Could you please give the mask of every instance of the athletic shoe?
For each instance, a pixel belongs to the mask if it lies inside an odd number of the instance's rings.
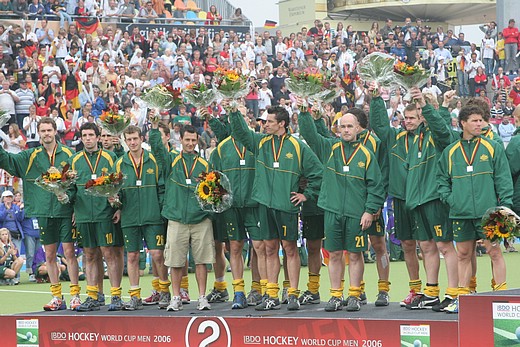
[[[119,311],[123,309],[124,304],[120,296],[112,296],[111,299],[111,303],[109,306],[108,311]]]
[[[335,297],[331,297],[327,303],[325,307],[325,311],[330,312],[341,310],[342,306],[343,306],[343,302],[342,298]]]
[[[81,304],[81,300],[79,295],[74,295],[70,300],[69,306],[71,311],[72,310],[75,311],[77,307],[79,307]]]
[[[267,296],[259,305],[255,306],[255,310],[259,311],[278,310],[281,308],[281,304],[279,299],[278,297],[274,298]]]
[[[46,311],[52,311],[65,310],[67,309],[66,304],[63,299],[63,298],[56,297],[54,296],[49,303],[43,306],[43,309]]]
[[[234,296],[232,307],[232,309],[242,309],[248,306],[247,300],[244,293],[242,292],[236,292]]]
[[[408,305],[406,305],[406,308],[411,310],[420,309],[430,309],[434,306],[440,304],[440,300],[439,300],[438,296],[433,297],[423,294],[421,294],[414,299],[413,302]]]
[[[153,289],[151,295],[143,300],[143,305],[154,305],[159,303],[160,297],[160,293]]]
[[[142,310],[144,307],[142,301],[142,299],[137,297],[138,296],[132,296],[128,302],[124,303],[123,308],[123,310],[133,311],[136,310]]]
[[[436,312],[444,312],[445,308],[451,304],[453,300],[452,296],[446,295],[442,302],[439,303],[439,304],[432,307],[432,310]]]
[[[211,305],[210,305],[206,296],[203,295],[199,297],[198,301],[197,310],[201,311],[205,310],[209,310],[211,309]],[[227,293],[227,290],[226,291]]]
[[[453,300],[452,301],[444,310],[444,312],[449,313],[453,313],[458,314],[459,312],[459,307],[458,298],[457,298]]]
[[[281,299],[281,304],[287,304],[288,302],[288,289],[286,286],[284,289],[283,287],[282,293],[282,297],[281,295],[282,301]]]
[[[187,290],[183,288],[180,289],[180,294],[181,300],[183,304],[188,304],[190,303],[190,299],[189,294]]]
[[[81,312],[97,311],[100,310],[100,306],[98,301],[89,296],[81,305],[76,308],[76,311]]]
[[[307,290],[300,296],[298,300],[301,305],[312,304],[319,304],[321,301],[319,292],[315,294],[310,292],[311,291]]]
[[[36,282],[36,278],[34,274],[30,274],[29,277],[29,282]]]
[[[98,300],[97,300],[100,306],[104,306],[106,304],[105,295],[101,293],[98,292]]]
[[[288,304],[287,309],[290,311],[295,311],[300,309],[300,303],[297,295],[291,294],[292,295],[288,295]]]
[[[262,295],[256,290],[252,289],[247,296],[247,302],[248,306],[255,306],[261,303],[262,301]]]
[[[173,296],[171,299],[170,303],[166,309],[166,311],[179,311],[183,309],[183,305],[180,296]]]
[[[375,306],[379,307],[388,306],[389,304],[389,295],[387,291],[379,291],[377,298],[375,302]]]
[[[360,294],[359,301],[360,305],[366,305],[368,303],[366,294],[367,293],[363,292]]]
[[[405,307],[406,305],[411,304],[416,297],[421,294],[416,293],[412,288],[406,298],[401,301],[400,304],[401,307]]]
[[[346,301],[345,309],[350,312],[357,311],[359,311],[361,306],[360,302],[360,298],[358,298],[354,296],[349,296]]]
[[[206,297],[208,302],[211,303],[217,303],[224,302],[229,300],[229,295],[227,289],[220,291],[215,288],[213,288],[213,289]]]
[[[167,308],[171,300],[171,296],[170,292],[163,292],[159,293],[159,298],[158,307],[159,309],[163,309]]]
[[[19,285],[20,281],[21,280],[17,277],[18,278],[15,278],[12,280],[14,284],[15,285]]]

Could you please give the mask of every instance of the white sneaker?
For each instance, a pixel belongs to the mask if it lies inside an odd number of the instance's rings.
[[[70,300],[70,306],[69,304],[70,310],[76,311],[77,307],[81,306],[81,300],[79,295],[74,295]]]
[[[166,311],[179,311],[183,309],[182,301],[181,300],[180,296],[172,296],[170,303],[166,309]]]
[[[198,300],[198,303],[197,308],[199,311],[206,310],[210,310],[211,308],[211,307],[206,297],[204,296],[200,296]]]

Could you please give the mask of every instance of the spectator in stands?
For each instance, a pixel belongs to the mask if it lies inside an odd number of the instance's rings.
[[[23,259],[20,257],[18,252],[19,248],[16,247],[15,243],[12,242],[11,237],[9,230],[5,228],[0,228],[0,280],[12,285],[20,283],[18,282],[20,281],[15,278],[19,276],[19,272],[23,264]]]
[[[14,194],[9,190],[7,190],[2,193],[2,204],[0,204],[0,224],[2,228],[6,228],[10,233],[10,237],[12,241],[16,246],[19,251],[21,248],[24,237],[23,228],[22,230],[21,222],[23,219],[23,214],[19,206],[13,203],[14,199]]]
[[[504,28],[502,32],[505,42],[505,56],[506,62],[505,71],[507,71],[511,74],[518,69],[516,61],[516,55],[518,51],[518,45],[519,33],[518,29],[515,25],[515,19],[510,19],[508,23],[508,27]]]
[[[441,56],[443,56],[445,60],[446,64],[447,63],[451,62],[452,58],[451,52],[444,47],[444,43],[443,41],[439,41],[438,48],[434,50],[436,58],[438,59]]]
[[[469,94],[472,97],[476,95],[476,90],[475,77],[477,74],[477,70],[479,67],[483,69],[485,68],[483,63],[481,61],[477,60],[477,54],[472,52],[471,56],[471,60],[466,64],[465,65],[465,69],[468,74]]]
[[[515,124],[511,122],[511,120],[510,116],[505,116],[502,118],[502,122],[498,125],[498,132],[506,148],[516,130]]]
[[[28,10],[29,18],[32,19],[39,18],[37,19],[42,19],[42,18],[45,13],[45,9],[43,5],[38,1],[40,0],[32,0],[31,4],[28,6]]]
[[[154,10],[153,5],[151,1],[147,1],[145,5],[141,7],[138,16],[140,18],[139,21],[141,23],[151,23],[151,21],[157,19],[158,15],[156,11]]]
[[[132,20],[135,16],[135,6],[133,2],[131,4],[130,0],[124,0],[123,5],[122,3],[119,7],[119,11],[118,13],[121,18],[121,22],[126,23],[132,23]]]
[[[219,25],[222,20],[222,16],[219,14],[215,5],[211,5],[206,17],[207,21],[204,23],[207,25]]]
[[[233,25],[242,25],[246,20],[242,12],[241,8],[236,8],[234,13],[230,18],[232,26]]]
[[[497,62],[495,65],[495,71],[500,67],[505,68],[505,41],[502,32],[498,32],[497,39],[495,47]]]

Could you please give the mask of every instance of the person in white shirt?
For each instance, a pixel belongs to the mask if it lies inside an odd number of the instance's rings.
[[[266,81],[265,79],[261,81],[261,88],[259,91],[259,109],[266,109],[270,107],[272,103],[271,100],[273,99],[273,95],[271,90],[267,88],[268,84],[267,79]]]
[[[489,33],[487,33],[482,41],[481,49],[483,50],[482,54],[483,62],[485,66],[485,72],[488,77],[492,76],[494,71],[494,61],[495,41],[491,38],[489,37]]]
[[[512,136],[514,133],[516,129],[515,125],[510,121],[512,117],[508,116],[504,116],[501,123],[498,126],[498,132],[501,138],[504,143],[504,146],[508,147],[507,146],[510,141]]]
[[[471,55],[471,59],[465,64],[465,69],[468,74],[469,94],[470,96],[474,96],[476,87],[475,82],[475,77],[477,73],[477,68],[482,66],[483,70],[485,67],[483,63],[477,59],[477,55],[476,53],[472,53]]]
[[[48,61],[48,65],[44,66],[43,70],[43,74],[49,76],[49,83],[53,83],[58,85],[60,84],[61,76],[61,69],[57,66],[55,64],[55,59],[53,56],[49,56]]]
[[[28,148],[38,147],[40,144],[40,138],[38,132],[37,126],[39,121],[40,121],[41,117],[36,115],[36,108],[33,104],[29,109],[29,115],[23,119],[23,128],[26,134],[27,140],[27,144]]]

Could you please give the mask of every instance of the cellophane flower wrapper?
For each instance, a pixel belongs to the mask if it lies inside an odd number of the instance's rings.
[[[126,177],[125,175],[112,173],[108,175],[98,177],[97,179],[92,179],[86,182],[84,190],[86,194],[97,197],[104,197],[108,198],[113,197],[116,201],[110,205],[114,207],[120,207],[120,202],[118,196],[120,190]],[[97,184],[96,182],[102,181],[103,177],[105,179],[103,184]]]
[[[39,187],[54,194],[58,197],[63,196],[67,197],[59,202],[65,204],[69,202],[68,194],[66,196],[66,191],[76,182],[77,178],[76,172],[68,169],[70,165],[66,165],[63,169],[60,170],[54,167],[49,168],[46,173],[44,173],[35,180],[35,184]],[[51,177],[53,175],[60,174],[60,177],[55,179]]]
[[[181,104],[182,102],[182,96],[180,88],[172,88],[171,86],[159,84],[151,88],[145,90],[140,98],[152,107],[163,109],[170,109]]]
[[[411,99],[410,91],[414,86],[419,88],[425,85],[430,77],[430,71],[416,65],[409,65],[403,62],[398,62],[394,67],[394,78],[396,83],[401,86],[407,91],[407,95],[405,95],[404,99],[410,101]]]
[[[119,106],[114,104],[110,104],[107,108],[99,117],[97,121],[98,126],[107,131],[112,135],[117,136],[121,135],[126,128],[130,125],[131,121],[130,117],[127,117],[124,112],[119,110]]]
[[[200,207],[204,212],[221,213],[231,208],[233,201],[233,196],[230,182],[226,175],[219,171],[214,171],[207,173],[202,173],[199,177],[199,181],[195,190],[195,194]],[[213,174],[216,178],[214,182],[206,178]],[[216,193],[216,189],[218,189],[218,193]]]
[[[308,98],[309,102],[313,104],[317,104],[316,112],[311,112],[311,116],[315,119],[320,119],[325,112],[324,105],[327,104],[332,103],[336,98],[340,96],[340,91],[337,89],[331,89],[329,90],[325,90],[316,95],[309,96]]]
[[[396,83],[394,73],[393,74],[395,58],[388,54],[378,52],[374,52],[363,58],[356,67],[357,73],[362,80],[366,82],[376,82],[377,86],[390,87]]]
[[[214,74],[214,79],[212,83],[213,87],[216,91],[219,98],[226,99],[231,99],[236,100],[245,97],[249,92],[249,87],[248,76],[243,75],[239,72],[234,70],[217,69]]]
[[[323,90],[323,80],[321,74],[309,74],[301,72],[291,73],[285,80],[285,83],[289,91],[302,98],[306,98],[319,95]]]
[[[209,89],[202,91],[195,89],[186,89],[182,92],[184,97],[188,103],[193,105],[198,108],[203,107],[207,107],[211,105],[215,101],[217,97],[217,92],[213,89]]]
[[[520,236],[520,217],[513,211],[509,208],[502,206],[496,206],[488,209],[482,218],[481,223],[486,239],[492,242],[499,241],[501,240]]]
[[[0,110],[0,128],[1,128],[7,124],[11,118],[11,116],[8,112],[4,110]]]

